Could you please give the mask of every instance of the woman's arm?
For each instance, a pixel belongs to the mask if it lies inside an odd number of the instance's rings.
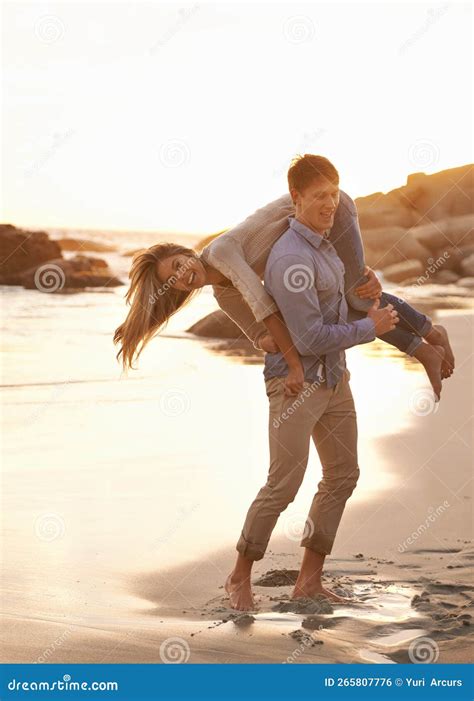
[[[276,352],[280,349],[289,367],[289,371],[285,384],[287,394],[291,396],[295,395],[303,388],[304,374],[300,356],[293,344],[287,328],[279,312],[270,314],[261,321],[257,322],[250,308],[239,291],[234,287],[225,287],[213,285],[214,295],[221,309],[235,322],[256,348]],[[266,338],[265,342],[266,349],[259,344],[269,333],[277,348],[272,348],[271,342]]]

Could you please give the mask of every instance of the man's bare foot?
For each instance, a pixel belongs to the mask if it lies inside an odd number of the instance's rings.
[[[250,578],[238,581],[232,580],[232,572],[228,577],[225,583],[225,589],[229,596],[232,608],[238,610],[254,610],[255,606],[251,589]]]
[[[445,354],[443,346],[431,344],[423,343],[416,349],[414,355],[424,367],[438,401],[440,398],[442,387],[441,369]]]
[[[350,599],[342,597],[327,589],[320,584],[316,586],[310,586],[312,587],[301,585],[302,586],[296,584],[291,597],[292,600],[302,598],[314,598],[318,596],[322,596],[336,603],[343,603],[350,602]]]
[[[449,337],[445,328],[440,325],[434,325],[425,338],[430,344],[438,345],[444,347],[445,355],[441,368],[441,375],[443,379],[449,378],[453,373],[455,365],[455,359],[453,351],[449,341]]]

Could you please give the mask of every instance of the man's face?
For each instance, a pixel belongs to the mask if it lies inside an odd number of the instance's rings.
[[[335,213],[339,203],[340,192],[338,184],[332,183],[324,178],[317,178],[305,188],[303,192],[299,193],[293,189],[291,195],[296,208],[296,216],[301,219],[311,228],[321,233],[333,226]]]

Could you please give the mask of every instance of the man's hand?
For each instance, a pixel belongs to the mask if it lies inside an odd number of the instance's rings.
[[[294,396],[304,389],[304,371],[301,364],[298,366],[291,367],[285,381],[284,390],[286,396]]]
[[[265,352],[271,353],[275,353],[279,351],[279,349],[276,343],[273,338],[270,334],[263,335],[258,341],[258,347]]]
[[[366,266],[364,271],[365,275],[369,278],[367,282],[355,289],[356,294],[362,299],[376,299],[380,297],[382,293],[382,287],[378,279],[373,270]]]
[[[375,325],[375,330],[377,337],[394,329],[399,320],[398,314],[396,310],[394,310],[393,305],[389,304],[385,307],[379,310],[380,300],[376,299],[373,305],[368,311],[367,316],[372,319]]]

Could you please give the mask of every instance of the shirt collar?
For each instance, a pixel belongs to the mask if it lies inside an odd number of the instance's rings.
[[[326,230],[323,235],[318,234],[313,231],[308,227],[300,222],[294,217],[288,217],[290,228],[307,240],[314,248],[318,249],[321,244],[322,240],[327,240],[330,232],[330,230]]]

